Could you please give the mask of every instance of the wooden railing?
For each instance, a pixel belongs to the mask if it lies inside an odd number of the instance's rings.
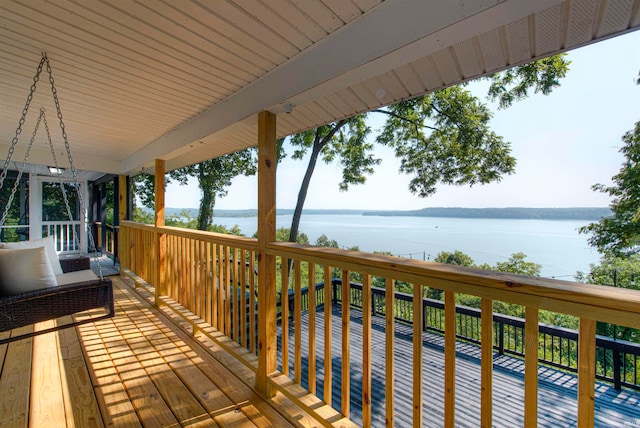
[[[619,390],[624,387],[640,390],[640,344],[598,335],[596,339],[596,353],[597,357],[596,378],[612,384]],[[539,324],[539,363],[577,373],[578,331],[566,328],[543,324]],[[525,338],[525,319],[517,317],[494,313],[493,322],[494,350],[500,355],[510,355],[524,358]],[[481,344],[481,310],[456,304],[456,336],[458,340],[475,344]],[[443,301],[427,298],[422,298],[422,328],[424,332],[433,332],[443,335],[445,322]],[[401,323],[413,325],[413,295],[395,291],[394,296],[394,319]],[[371,287],[371,315],[375,317],[385,317],[386,290],[376,287]],[[363,309],[363,284],[350,282],[350,307],[358,309]],[[332,297],[329,304],[342,305],[342,278],[332,278],[330,285]],[[308,286],[301,289],[300,306],[303,312],[311,310]],[[324,282],[318,282],[315,287],[316,310],[324,304]],[[288,308],[290,319],[295,303],[295,293],[291,289],[288,294]]]
[[[593,426],[596,353],[596,321],[607,322],[634,328],[640,328],[640,295],[637,291],[520,276],[405,259],[325,248],[317,248],[288,243],[270,243],[266,251],[280,258],[284,267],[288,258],[294,260],[291,282],[283,270],[281,286],[287,290],[290,282],[294,293],[293,335],[295,356],[286,355],[287,344],[283,344],[282,366],[285,371],[290,357],[293,362],[293,381],[301,383],[302,359],[309,359],[306,383],[312,393],[315,384],[314,343],[308,343],[309,355],[299,355],[302,324],[300,314],[302,303],[303,272],[309,272],[309,299],[316,295],[315,284],[320,275],[326,284],[332,281],[332,270],[338,269],[343,283],[348,283],[353,272],[362,275],[361,297],[355,296],[352,287],[340,287],[338,300],[362,303],[362,360],[352,362],[349,349],[350,337],[349,305],[342,305],[342,328],[340,333],[342,373],[331,373],[331,362],[335,355],[331,354],[332,341],[331,326],[323,326],[325,353],[321,368],[325,376],[323,398],[330,404],[333,394],[333,376],[338,377],[341,388],[341,413],[349,416],[350,365],[362,365],[362,416],[364,426],[371,422],[371,364],[372,360],[371,319],[374,307],[384,314],[386,325],[385,362],[394,361],[394,324],[398,320],[394,282],[401,281],[412,284],[413,291],[405,309],[410,319],[423,319],[425,310],[422,304],[425,286],[444,290],[444,403],[444,426],[453,426],[455,421],[456,341],[461,329],[458,320],[455,298],[457,293],[481,297],[480,321],[479,325],[481,353],[481,405],[478,425],[492,426],[494,331],[493,300],[526,306],[522,352],[525,361],[524,410],[525,426],[537,426],[538,398],[539,331],[538,310],[543,309],[579,317],[580,321],[578,340],[578,406],[576,416],[579,426]],[[412,421],[415,426],[423,422],[422,360],[422,323],[413,323],[413,355],[403,357],[413,361]],[[394,424],[394,366],[389,363],[386,368],[385,391],[386,422]],[[387,296],[393,295],[394,299],[384,299],[384,303],[373,301],[372,276],[383,278]],[[312,310],[309,315],[307,338],[312,341],[317,333]],[[332,290],[324,288],[324,301],[333,299]],[[325,305],[325,319],[331,319],[331,306]],[[289,335],[283,330],[282,341],[288,340]]]
[[[42,221],[42,237],[53,236],[56,250],[59,253],[75,253],[80,251],[80,232],[81,222],[79,221]]]
[[[118,252],[117,248],[118,240],[118,236],[116,232],[116,227],[109,224],[103,224],[100,222],[95,222],[95,231],[94,235],[95,239],[95,245],[101,247],[101,250],[111,257],[116,256]]]
[[[127,222],[120,229],[120,250],[121,266],[128,268],[152,284],[158,284],[158,272],[156,238],[156,232],[166,235],[166,266],[164,274],[166,295],[174,300],[194,314],[253,352],[256,352],[256,322],[246,322],[257,317],[256,240],[252,239],[172,227],[163,227],[159,228]]]
[[[281,305],[282,318],[293,318],[293,355],[289,355],[289,322],[281,325],[282,372],[300,387],[303,375],[309,393],[318,395],[331,406],[335,378],[340,385],[340,413],[350,416],[351,372],[353,363],[362,367],[362,420],[365,427],[371,423],[372,407],[372,352],[371,334],[373,309],[378,307],[385,318],[385,376],[384,380],[386,424],[394,425],[394,340],[396,304],[395,281],[412,284],[411,319],[423,319],[425,308],[422,304],[425,286],[444,290],[444,394],[443,417],[445,426],[454,426],[456,402],[456,341],[461,329],[457,324],[456,293],[481,297],[480,329],[481,386],[479,426],[492,426],[493,408],[494,300],[526,306],[522,352],[525,363],[524,388],[524,426],[537,426],[538,398],[539,331],[538,310],[543,309],[579,317],[580,321],[578,339],[578,403],[576,417],[578,427],[594,426],[595,370],[597,357],[596,322],[600,321],[640,329],[640,292],[601,286],[527,277],[365,253],[273,242],[266,245],[266,254],[277,258],[282,269],[276,284],[270,284],[286,294],[293,293],[293,315],[287,305]],[[124,221],[120,228],[121,248],[121,266],[136,273],[237,342],[251,348],[256,336],[252,330],[256,295],[255,273],[257,240],[167,227],[156,228]],[[316,282],[332,283],[336,269],[343,283],[348,283],[354,271],[363,277],[359,300],[362,310],[362,355],[360,361],[352,361],[351,346],[350,304],[341,307],[342,326],[339,332],[332,332],[331,322],[319,326],[314,311],[308,312],[306,354],[302,356],[302,288],[308,287],[308,307],[317,307]],[[419,427],[423,420],[423,322],[413,324],[412,355],[403,357],[412,360],[412,422]],[[373,297],[372,276],[382,278],[388,298],[376,303]],[[340,287],[340,300],[354,302],[352,287]],[[295,400],[300,394],[288,392],[289,386],[278,383],[272,385]],[[340,336],[339,352],[336,356],[332,350],[334,333]],[[319,369],[324,377],[323,391],[315,391]],[[341,373],[333,373],[331,361],[337,357],[341,362]],[[325,303],[333,299],[332,290],[327,286],[322,292]],[[257,314],[259,322],[275,323],[276,311],[272,310],[273,320]],[[324,305],[324,320],[332,320],[331,305]],[[316,338],[320,330],[324,338],[322,350],[317,349]],[[276,349],[262,349],[257,352],[276,352]],[[289,259],[293,260],[291,272],[287,267]],[[311,411],[316,407],[300,402]],[[167,258],[163,268],[158,261]],[[303,358],[308,369],[303,373]],[[294,372],[289,373],[290,360]],[[158,280],[163,275],[164,285]],[[157,242],[166,242],[162,248]]]

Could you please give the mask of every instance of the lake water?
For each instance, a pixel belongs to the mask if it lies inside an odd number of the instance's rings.
[[[399,217],[313,214],[303,215],[299,231],[306,233],[312,244],[323,233],[343,247],[358,246],[363,252],[388,251],[396,255],[418,259],[432,260],[439,252],[459,250],[471,256],[477,264],[488,263],[492,265],[498,262],[507,260],[512,253],[521,252],[527,254],[527,259],[542,266],[542,276],[561,278],[571,280],[577,271],[588,271],[590,263],[597,263],[600,255],[587,244],[587,236],[578,234],[577,229],[589,223],[585,221],[554,220],[473,219],[421,217]],[[215,217],[213,223],[231,227],[237,224],[245,235],[253,236],[257,229],[257,217]],[[290,227],[292,215],[277,215],[277,227]]]

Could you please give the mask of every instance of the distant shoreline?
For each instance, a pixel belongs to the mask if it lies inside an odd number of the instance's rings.
[[[303,215],[340,215],[389,216],[432,217],[451,218],[486,219],[528,219],[551,220],[574,220],[597,221],[604,217],[611,215],[611,209],[604,207],[581,207],[559,208],[527,208],[517,207],[495,208],[469,208],[447,207],[438,207],[416,210],[364,210],[342,209],[308,209],[303,211]],[[214,209],[214,218],[233,217],[257,217],[256,209],[241,210],[224,210]],[[186,210],[192,218],[197,217],[198,210],[194,208],[166,208],[166,216],[178,216]],[[278,209],[276,215],[293,215],[293,209]]]

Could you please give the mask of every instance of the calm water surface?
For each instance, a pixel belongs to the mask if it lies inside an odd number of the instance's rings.
[[[507,260],[514,252],[524,252],[529,260],[542,265],[542,276],[569,279],[578,271],[589,271],[589,263],[596,263],[599,259],[598,253],[587,245],[587,236],[578,234],[577,229],[590,222],[566,220],[530,220],[474,219],[418,217],[395,217],[348,215],[303,215],[299,230],[307,234],[312,244],[323,233],[338,242],[341,247],[357,246],[363,251],[388,251],[396,255],[418,259],[433,259],[439,252],[459,250],[471,256],[475,262],[492,264]],[[214,223],[230,227],[237,224],[245,235],[253,236],[257,229],[257,217],[214,217]],[[277,227],[290,227],[292,215],[277,215]]]

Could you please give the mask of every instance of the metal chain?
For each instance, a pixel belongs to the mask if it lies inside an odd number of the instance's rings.
[[[41,108],[41,114],[47,135],[47,139],[50,149],[54,163],[54,165],[62,193],[68,217],[72,223],[74,219],[73,216],[68,199],[68,197],[62,178],[62,171],[59,167],[55,153],[48,125],[44,108]],[[79,238],[78,240],[77,234],[74,233],[74,242],[78,249],[80,247]]]
[[[88,218],[87,220],[85,205],[73,160],[64,123],[53,76],[49,61],[45,53],[43,53],[43,60],[46,64],[46,68],[49,78],[49,80],[61,131],[72,175],[73,181],[76,187],[78,199],[81,209],[81,213],[84,217],[84,223],[86,227],[89,240],[89,248],[95,249],[96,247],[91,227],[88,227]],[[97,264],[99,272],[99,277],[103,278],[102,268],[96,255],[95,260]],[[65,195],[65,201],[70,218],[72,218],[65,192],[63,187],[63,195]],[[75,242],[79,249],[80,247],[77,235],[75,237]]]
[[[20,181],[24,172],[29,155],[34,142],[42,119],[44,114],[42,109],[39,116],[26,152],[13,187],[4,210],[2,217],[0,220],[0,227],[4,226],[5,222],[16,193],[19,187]]]
[[[2,173],[0,173],[0,191],[4,185],[4,181],[8,173],[8,169],[17,143],[20,135],[22,131],[22,127],[25,121],[29,108],[31,102],[44,64],[46,60],[46,56],[44,54],[38,66],[37,71],[33,79],[33,84],[32,84],[17,128],[14,136],[6,159],[4,165]],[[4,223],[0,223],[1,226]]]

